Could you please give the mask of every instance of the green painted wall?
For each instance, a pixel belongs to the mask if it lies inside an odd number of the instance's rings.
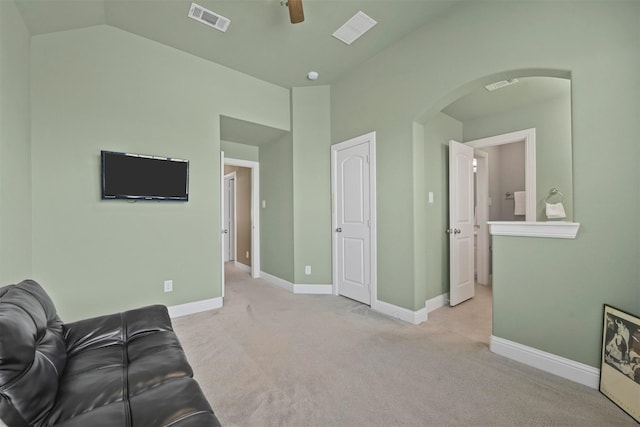
[[[336,143],[372,130],[377,130],[378,188],[378,299],[413,310],[425,305],[416,299],[414,268],[400,268],[413,258],[413,239],[422,238],[414,233],[413,185],[406,185],[413,180],[413,122],[435,114],[452,101],[513,69],[512,77],[532,75],[528,70],[541,68],[561,74],[568,71],[572,79],[574,219],[583,224],[576,240],[494,237],[495,335],[594,366],[599,365],[602,304],[606,302],[632,312],[640,308],[639,279],[640,193],[637,189],[640,123],[638,119],[640,75],[640,2],[526,2],[483,1],[462,3],[440,20],[427,25],[336,80],[331,90],[332,143]],[[555,329],[563,338],[537,339]]]
[[[32,37],[32,168],[33,190],[33,275],[48,287],[65,321],[153,303],[174,305],[220,296],[220,165],[219,116],[223,114],[285,130],[289,125],[289,91],[107,25]],[[190,160],[190,198],[189,203],[100,201],[100,149],[178,157]],[[164,279],[174,280],[174,292],[163,293]]]
[[[32,213],[30,120],[30,36],[13,0],[3,1],[0,5],[0,190],[0,286],[18,282],[32,275],[32,259],[31,254],[32,236],[31,217]]]
[[[261,209],[261,269],[267,273],[296,284],[328,284],[332,282],[331,271],[331,210],[330,187],[330,91],[328,86],[291,89],[292,132],[279,140],[260,147],[261,199],[266,201],[266,207]],[[311,275],[304,275],[306,264],[311,266]]]
[[[294,239],[294,275],[295,283],[312,284],[332,284],[331,267],[331,213],[330,172],[330,90],[328,86],[292,88],[293,177]],[[311,275],[305,275],[305,265],[311,265]]]
[[[425,299],[433,298],[449,292],[449,238],[445,231],[448,227],[449,221],[448,174],[448,148],[450,140],[462,141],[463,125],[458,121],[443,113],[439,113],[424,125],[424,135],[423,142],[425,146],[424,160],[425,178],[425,190],[420,201],[426,206],[425,218],[426,224],[425,230],[426,256],[420,260],[425,265],[427,278]],[[434,203],[428,204],[428,194],[431,190],[434,194]]]
[[[225,154],[225,158],[231,158],[243,160],[259,162],[259,147],[243,144],[226,141],[220,141],[221,149]]]
[[[544,200],[549,194],[549,190],[554,187],[560,189],[564,196],[563,204],[567,215],[567,221],[571,221],[573,217],[573,177],[571,141],[571,98],[567,96],[513,110],[509,112],[484,117],[463,123],[464,131],[464,140],[468,141],[530,128],[536,128],[536,180],[537,220],[546,221]]]
[[[266,206],[260,209],[261,249],[261,270],[267,273],[293,283],[294,279],[293,192],[293,139],[290,133],[279,140],[262,146],[260,150],[260,201],[265,201]]]

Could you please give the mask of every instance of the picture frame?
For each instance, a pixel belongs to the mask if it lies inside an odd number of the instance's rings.
[[[640,318],[606,304],[603,311],[603,322],[601,356],[601,363],[599,391],[633,418],[640,423]]]

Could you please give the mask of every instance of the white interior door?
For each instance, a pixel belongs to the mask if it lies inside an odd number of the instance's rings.
[[[473,163],[474,151],[472,147],[450,140],[449,147],[449,227],[448,231],[450,238],[450,288],[449,293],[450,305],[454,306],[474,296],[474,220],[473,209],[474,205],[473,188]]]
[[[224,227],[223,231],[224,247],[224,262],[235,260],[235,251],[234,244],[235,240],[234,236],[235,230],[235,179],[233,175],[225,175],[224,182],[224,217],[223,221]]]
[[[338,144],[332,148],[334,200],[334,283],[339,294],[366,304],[371,304],[372,298],[372,203],[371,199],[372,171],[371,138],[373,133]]]

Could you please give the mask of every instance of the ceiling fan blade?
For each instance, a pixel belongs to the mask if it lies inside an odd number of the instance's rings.
[[[288,5],[290,17],[290,21],[292,24],[299,23],[304,21],[304,13],[303,9],[302,0],[288,0]]]

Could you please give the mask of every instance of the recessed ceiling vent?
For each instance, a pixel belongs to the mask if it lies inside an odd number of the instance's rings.
[[[337,30],[333,34],[333,36],[348,45],[350,45],[361,36],[378,23],[376,21],[361,11],[359,11],[350,19]]]
[[[227,18],[209,10],[195,3],[192,3],[188,13],[188,17],[225,33],[230,23],[230,19]]]
[[[485,89],[489,91],[493,91],[497,89],[498,89],[518,83],[518,79],[514,78],[515,79],[504,80],[493,83],[485,86]]]

